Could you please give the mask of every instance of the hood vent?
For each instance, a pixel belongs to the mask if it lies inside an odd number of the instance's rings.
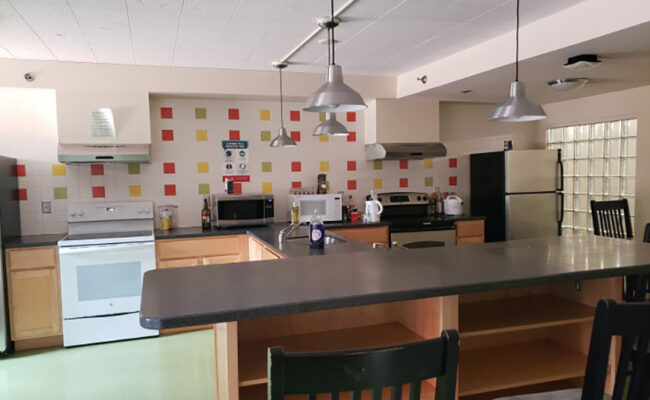
[[[118,145],[108,144],[59,144],[58,149],[58,161],[64,163],[88,163],[107,162],[140,163],[148,163],[150,160],[150,144],[122,144]]]
[[[427,158],[444,157],[447,153],[446,147],[441,143],[396,143],[374,144],[369,144],[365,145],[365,152],[366,160],[400,160],[405,159],[418,160]]]

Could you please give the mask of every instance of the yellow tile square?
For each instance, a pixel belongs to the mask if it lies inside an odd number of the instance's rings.
[[[196,140],[199,141],[207,141],[207,130],[196,130]]]
[[[269,121],[271,117],[271,113],[270,110],[260,110],[260,120],[265,121]]]
[[[319,112],[319,121],[321,122],[325,121],[325,118],[326,116],[324,112]]]
[[[140,197],[141,195],[141,186],[139,185],[130,185],[129,188],[129,197]]]
[[[433,160],[432,158],[428,158],[424,160],[424,167],[428,169],[434,168],[433,167]]]
[[[374,179],[373,186],[375,189],[379,189],[383,188],[383,180],[381,179]]]
[[[321,161],[320,164],[320,170],[321,172],[325,172],[329,171],[330,167],[329,162],[327,161]]]
[[[52,175],[55,176],[65,176],[66,174],[66,168],[65,164],[53,164],[52,167]]]
[[[198,162],[197,165],[197,169],[198,173],[208,173],[209,171],[209,163],[207,162]]]
[[[322,142],[329,142],[329,136],[319,136],[319,141]]]
[[[272,183],[270,182],[263,182],[262,185],[262,192],[265,193],[272,193]]]

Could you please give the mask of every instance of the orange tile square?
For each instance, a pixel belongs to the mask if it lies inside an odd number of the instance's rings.
[[[407,188],[408,186],[408,178],[400,178],[399,183],[399,187],[402,188]]]
[[[300,142],[301,138],[301,132],[299,131],[291,131],[290,133],[290,137],[296,142]]]
[[[91,164],[91,175],[96,176],[104,175],[104,165],[102,164]]]
[[[238,130],[230,130],[229,133],[229,140],[240,140],[240,131]]]
[[[162,140],[165,141],[173,141],[174,139],[174,131],[172,130],[162,130]]]
[[[448,162],[449,162],[449,168],[457,168],[457,159],[455,158],[450,158]]]
[[[402,169],[408,169],[408,160],[400,160],[399,163],[399,168]]]
[[[455,176],[450,176],[449,179],[449,186],[457,186],[457,177]]]
[[[347,161],[347,170],[350,171],[356,171],[356,161]]]
[[[347,141],[350,142],[356,142],[356,132],[354,131],[350,131],[347,137]]]
[[[347,189],[350,190],[356,190],[357,188],[357,184],[356,180],[348,180],[347,183]]]
[[[290,121],[300,121],[301,118],[300,111],[296,110],[292,110],[291,112],[290,110]]]
[[[301,170],[301,162],[291,162],[291,171],[294,172],[300,172]]]
[[[356,122],[356,112],[347,112],[347,122]]]
[[[171,162],[172,163],[163,163],[163,172],[166,174],[175,174],[175,163]]]
[[[164,195],[167,196],[175,196],[176,194],[176,185],[174,184],[168,184],[164,185]]]
[[[95,198],[105,198],[105,187],[103,186],[93,186],[92,189],[92,197]]]
[[[161,118],[164,119],[172,119],[173,117],[173,111],[171,107],[162,107],[160,108]]]
[[[233,109],[228,109],[228,119],[231,120],[239,120],[239,109],[235,109],[237,108]]]
[[[291,183],[291,187],[294,188],[301,188],[302,186],[301,187],[301,182],[299,181],[294,181]]]

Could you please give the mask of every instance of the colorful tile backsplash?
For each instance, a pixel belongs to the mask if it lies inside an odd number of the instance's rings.
[[[464,195],[467,190],[468,160],[463,158],[426,160],[370,161],[364,160],[363,113],[346,113],[338,117],[351,133],[348,137],[314,137],[311,133],[323,116],[319,113],[302,112],[302,103],[285,102],[285,126],[299,146],[293,148],[270,148],[269,143],[280,127],[278,102],[209,99],[165,98],[158,97],[151,100],[152,155],[149,164],[59,164],[54,157],[50,162],[22,160],[16,170],[19,179],[23,233],[29,234],[65,232],[67,203],[99,201],[152,201],[157,205],[174,204],[180,207],[176,211],[176,226],[199,226],[203,195],[222,194],[225,188],[222,181],[223,161],[222,140],[249,140],[249,155],[250,182],[235,183],[235,193],[274,193],[276,200],[276,220],[287,220],[286,196],[291,188],[315,187],[318,173],[326,173],[332,192],[343,191],[352,196],[355,204],[361,204],[370,190],[393,191],[405,190],[431,192],[436,185],[443,191],[454,191]],[[53,201],[52,214],[40,214],[40,201]]]

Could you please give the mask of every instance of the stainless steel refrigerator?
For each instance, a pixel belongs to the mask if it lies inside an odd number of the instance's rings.
[[[563,215],[563,174],[560,150],[512,150],[506,151],[474,154],[470,155],[470,206],[472,215],[485,216],[486,241],[491,242],[508,240],[561,235],[561,227]]]
[[[8,353],[10,349],[10,343],[7,300],[7,274],[5,266],[4,251],[4,242],[10,238],[20,236],[20,217],[17,193],[18,185],[16,170],[16,160],[11,158],[0,156],[0,263],[0,355],[4,355]]]

